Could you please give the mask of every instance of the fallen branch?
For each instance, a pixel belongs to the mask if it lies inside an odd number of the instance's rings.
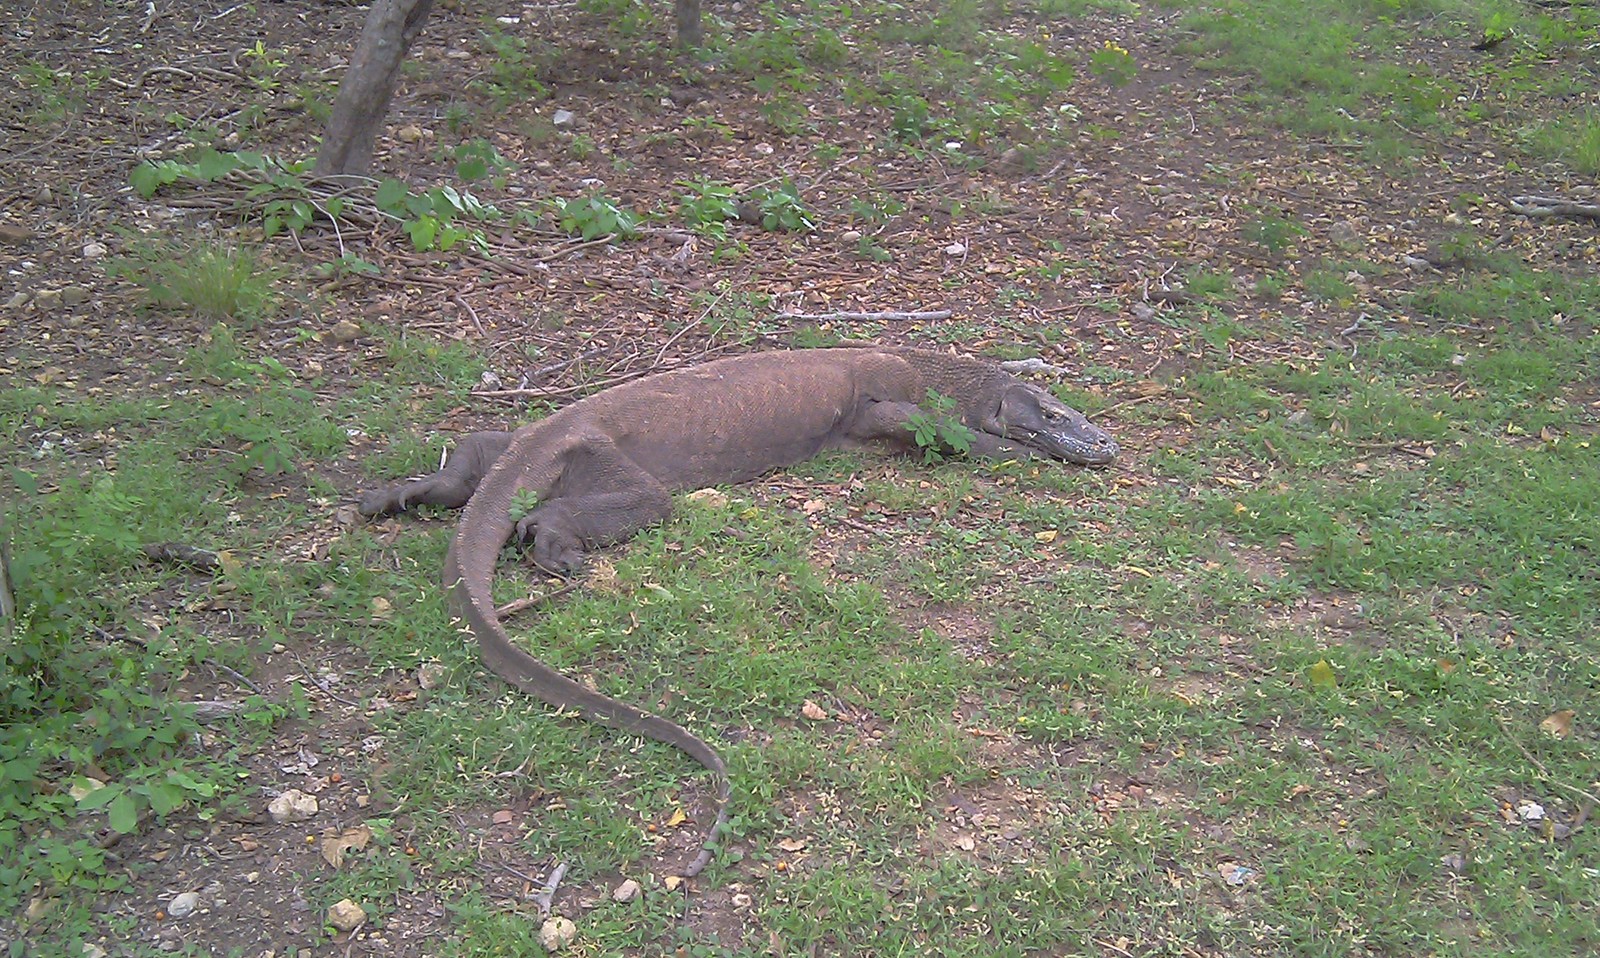
[[[1600,220],[1600,205],[1582,203],[1559,198],[1529,195],[1513,196],[1507,203],[1513,212],[1533,218],[1557,216]]]
[[[953,313],[948,310],[929,311],[839,312],[810,314],[806,313],[780,313],[774,318],[782,320],[821,321],[841,320],[864,321],[890,320],[899,321],[923,321],[949,319]]]
[[[551,911],[553,896],[568,867],[567,863],[559,862],[552,870],[544,888],[535,898],[535,902],[539,910],[541,917],[547,917]]]

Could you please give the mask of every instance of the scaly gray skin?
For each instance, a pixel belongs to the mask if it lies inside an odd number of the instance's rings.
[[[727,820],[728,774],[722,758],[707,742],[671,721],[605,696],[559,674],[513,644],[495,613],[490,587],[500,549],[511,537],[533,541],[533,560],[545,569],[562,573],[579,567],[585,551],[623,540],[670,515],[672,491],[739,482],[811,457],[824,449],[880,444],[912,452],[911,417],[936,415],[918,408],[930,389],[955,401],[949,414],[974,432],[969,454],[994,459],[1040,456],[1085,465],[1106,465],[1118,454],[1117,444],[1076,410],[984,361],[931,351],[881,348],[844,348],[750,354],[652,376],[602,391],[514,432],[475,433],[465,438],[447,467],[432,476],[369,492],[360,499],[359,510],[367,516],[400,512],[419,503],[466,508],[446,560],[444,577],[455,613],[468,624],[490,669],[515,686],[561,709],[678,747],[709,769],[718,781],[716,825],[684,875],[694,876],[707,864]],[[513,500],[532,492],[538,505],[520,521],[512,519]]]

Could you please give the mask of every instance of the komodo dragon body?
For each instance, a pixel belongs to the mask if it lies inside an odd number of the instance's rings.
[[[995,459],[1043,456],[1091,466],[1110,462],[1119,449],[1110,436],[1044,390],[1021,382],[991,363],[938,352],[881,348],[838,348],[750,354],[660,374],[607,389],[513,432],[469,434],[443,471],[365,494],[358,506],[363,515],[396,514],[417,503],[465,509],[444,566],[453,609],[477,638],[487,667],[520,689],[559,708],[678,747],[712,771],[718,781],[718,819],[698,857],[683,871],[691,876],[703,869],[727,820],[728,770],[715,748],[677,724],[596,692],[556,672],[513,644],[495,611],[490,588],[500,550],[513,536],[533,542],[533,559],[544,568],[561,573],[578,567],[586,550],[617,542],[670,515],[672,491],[743,481],[830,449],[880,443],[913,450],[912,417],[940,415],[918,407],[932,391],[955,402],[947,414],[972,430],[970,454]],[[521,519],[513,518],[514,501],[526,502],[531,496],[538,504]]]

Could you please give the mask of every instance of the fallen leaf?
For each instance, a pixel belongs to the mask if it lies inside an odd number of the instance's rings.
[[[825,720],[828,716],[827,712],[812,700],[808,699],[804,701],[801,711],[803,716],[808,719],[815,721]]]
[[[1051,543],[1060,535],[1058,530],[1051,529],[1037,532],[1034,537],[1038,543]]]
[[[1540,729],[1544,732],[1557,738],[1568,738],[1571,734],[1575,711],[1571,709],[1564,709],[1551,714],[1541,721]]]
[[[370,606],[370,613],[372,618],[376,620],[383,620],[389,618],[393,613],[392,605],[387,599],[381,596],[376,596],[371,599]]]
[[[806,842],[802,839],[779,839],[776,844],[781,850],[792,853],[802,851],[806,846]]]
[[[512,823],[514,816],[510,810],[499,810],[494,813],[492,817],[493,823],[497,825],[504,825]]]
[[[357,851],[365,848],[373,836],[370,828],[363,824],[337,833],[331,831],[324,833],[321,844],[321,853],[325,860],[336,869],[342,867],[344,856],[347,851]]]
[[[688,817],[683,808],[679,807],[670,816],[666,823],[666,827],[677,827],[687,821]]]
[[[1309,668],[1308,677],[1313,687],[1324,689],[1331,689],[1337,686],[1337,678],[1334,668],[1325,660],[1320,660]]]

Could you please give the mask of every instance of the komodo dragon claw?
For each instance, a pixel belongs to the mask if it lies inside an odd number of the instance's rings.
[[[476,638],[487,666],[510,683],[558,708],[678,747],[712,772],[717,782],[717,823],[683,874],[693,876],[709,861],[727,822],[728,772],[716,748],[675,723],[594,691],[551,669],[515,645],[496,615],[490,589],[500,548],[515,534],[532,534],[535,562],[557,572],[577,567],[585,550],[615,543],[670,515],[672,491],[743,481],[809,458],[823,449],[878,444],[915,451],[912,424],[930,414],[918,406],[933,392],[954,401],[947,414],[971,430],[970,455],[998,459],[1034,456],[1087,465],[1109,464],[1120,452],[1113,438],[1045,390],[1020,381],[988,361],[897,347],[755,353],[677,370],[609,388],[516,431],[468,435],[443,471],[362,496],[358,509],[367,516],[399,512],[419,503],[466,508],[446,559],[445,580],[455,611]],[[512,520],[513,502],[526,502],[530,493],[539,504],[519,520]]]

